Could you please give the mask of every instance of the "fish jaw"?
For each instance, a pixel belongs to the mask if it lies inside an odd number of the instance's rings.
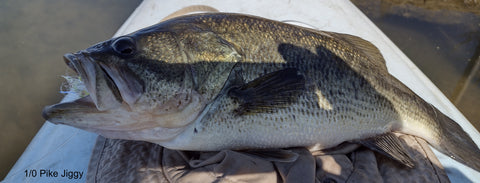
[[[67,125],[97,133],[103,136],[110,138],[133,140],[142,140],[152,142],[160,142],[170,140],[180,133],[187,125],[192,123],[203,109],[205,105],[205,101],[202,95],[188,88],[178,88],[173,96],[160,103],[151,103],[155,99],[150,95],[145,94],[143,81],[130,70],[119,61],[117,61],[112,57],[105,62],[86,50],[73,54],[66,54],[64,57],[66,64],[77,72],[84,84],[89,95],[73,101],[61,103],[45,107],[42,114],[45,119],[53,123]]]
[[[44,118],[55,124],[62,124],[71,126],[96,133],[109,138],[133,140],[139,140],[159,143],[173,139],[195,120],[202,109],[200,104],[201,98],[195,96],[190,99],[182,109],[178,109],[169,113],[158,113],[155,109],[151,110],[146,110],[142,107],[134,107],[133,110],[125,103],[119,107],[114,109],[102,111],[98,110],[90,96],[87,96],[76,100],[45,107],[43,114]]]
[[[196,120],[203,109],[203,103],[202,96],[198,94],[188,94],[184,93],[179,95],[160,107],[150,108],[137,103],[133,108],[124,103],[119,107],[113,109],[101,111],[96,108],[92,98],[88,96],[72,101],[45,107],[43,113],[43,117],[52,123],[68,125],[85,130],[97,133],[108,138],[149,141],[155,143],[160,143],[171,140],[183,131]],[[179,104],[179,100],[183,99],[182,106],[168,105],[171,104]],[[165,108],[169,108],[167,113]]]
[[[99,111],[104,111],[110,109],[116,108],[121,105],[122,101],[119,91],[119,89],[110,76],[95,62],[87,55],[89,54],[84,52],[80,52],[75,54],[67,54],[63,57],[67,65],[77,72],[84,81],[85,86],[87,90],[90,94],[91,99]]]

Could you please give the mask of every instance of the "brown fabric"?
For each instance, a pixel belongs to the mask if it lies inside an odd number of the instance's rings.
[[[340,182],[449,182],[448,178],[441,165],[427,144],[422,139],[406,135],[396,134],[410,146],[409,151],[416,163],[416,168],[408,169],[385,157],[362,147],[347,153],[339,154],[313,156],[306,148],[291,148],[290,151],[298,154],[298,158],[292,162],[271,161],[249,153],[226,150],[218,152],[195,152],[170,150],[154,144],[143,142],[98,138],[89,166],[87,174],[87,182],[217,182],[221,183],[256,182],[319,182],[323,183]]]

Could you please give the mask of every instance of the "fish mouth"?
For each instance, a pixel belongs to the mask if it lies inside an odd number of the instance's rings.
[[[116,108],[122,104],[123,100],[120,93],[119,87],[115,84],[114,77],[108,74],[105,67],[95,62],[85,52],[81,52],[74,54],[68,54],[64,55],[64,60],[67,65],[78,74],[83,81],[88,92],[97,109],[100,111],[103,111],[111,109]]]
[[[63,123],[64,119],[63,115],[79,115],[87,113],[100,113],[127,105],[130,106],[134,105],[143,92],[143,83],[134,75],[132,71],[124,66],[111,64],[106,64],[102,62],[97,62],[91,58],[88,52],[83,51],[74,54],[70,53],[64,55],[64,60],[68,67],[75,71],[79,76],[89,94],[86,96],[73,101],[59,103],[44,108],[42,115],[45,119],[55,123]]]

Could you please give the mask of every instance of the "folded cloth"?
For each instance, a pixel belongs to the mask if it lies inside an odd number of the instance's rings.
[[[319,182],[323,183],[338,182],[450,182],[440,163],[424,140],[413,136],[397,134],[408,146],[407,150],[415,162],[415,168],[409,169],[397,162],[374,152],[366,148],[362,147],[338,154],[313,155],[307,148],[290,148],[282,150],[298,155],[292,161],[283,161],[279,159],[265,157],[268,151],[262,152],[263,156],[247,151],[238,151],[226,150],[214,152],[200,152],[171,150],[152,143],[136,141],[109,139],[98,137],[87,173],[87,182],[223,182],[227,183],[238,182]]]

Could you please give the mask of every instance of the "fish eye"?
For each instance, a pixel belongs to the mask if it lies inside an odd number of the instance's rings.
[[[126,56],[133,54],[136,50],[136,48],[134,40],[130,37],[120,37],[113,42],[111,46],[115,52],[121,55]]]

